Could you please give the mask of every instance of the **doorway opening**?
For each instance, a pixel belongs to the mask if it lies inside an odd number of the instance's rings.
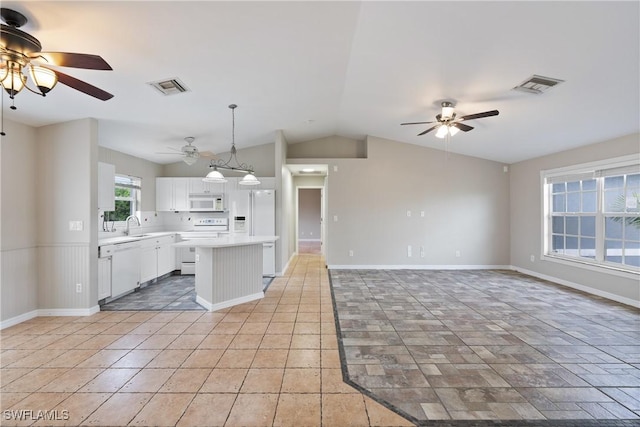
[[[323,208],[324,204],[323,197],[323,187],[297,187],[297,225],[296,229],[297,252],[300,254],[324,254],[323,241],[323,237],[324,233],[323,228]]]

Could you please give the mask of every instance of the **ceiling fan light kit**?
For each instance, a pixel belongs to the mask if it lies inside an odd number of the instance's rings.
[[[254,176],[253,166],[241,163],[237,160],[237,151],[235,145],[235,110],[237,107],[236,103],[228,106],[232,112],[232,143],[230,151],[230,155],[227,161],[219,159],[217,161],[211,160],[210,165],[211,171],[202,180],[206,182],[221,183],[228,182],[224,176],[218,169],[244,173],[245,175],[238,183],[241,185],[248,186],[259,185],[260,181]]]
[[[441,103],[442,110],[436,117],[436,121],[416,122],[411,122],[401,123],[401,125],[432,124],[435,125],[419,133],[418,136],[420,136],[430,132],[436,128],[435,136],[438,138],[444,138],[456,135],[461,130],[467,132],[475,128],[460,122],[464,121],[471,120],[498,115],[500,111],[494,110],[462,116],[458,118],[455,112],[455,108],[452,102],[445,101]]]
[[[27,18],[19,12],[5,8],[1,8],[0,13],[2,19],[6,24],[1,24],[0,61],[0,84],[12,100],[24,88],[36,94],[44,96],[52,90],[58,82],[101,100],[109,100],[113,95],[87,83],[69,76],[40,63],[65,67],[98,70],[112,70],[109,64],[97,55],[61,52],[42,52],[42,46],[38,39],[18,28],[27,23]],[[15,105],[11,105],[11,109],[16,110]]]

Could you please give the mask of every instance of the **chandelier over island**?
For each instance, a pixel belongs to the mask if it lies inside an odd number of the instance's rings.
[[[237,151],[235,145],[235,110],[237,107],[236,103],[235,104],[228,105],[232,112],[232,143],[229,157],[225,162],[223,159],[211,160],[209,167],[211,170],[203,179],[204,182],[224,183],[228,181],[220,171],[222,170],[238,172],[247,174],[239,181],[240,185],[250,186],[255,185],[259,185],[260,181],[255,177],[254,173],[253,166],[245,163],[240,163],[237,159]]]

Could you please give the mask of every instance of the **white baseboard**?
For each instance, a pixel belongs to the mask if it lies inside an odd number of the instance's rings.
[[[248,302],[264,298],[264,292],[260,292],[254,294],[248,295],[243,297],[237,298],[219,303],[213,304],[207,301],[200,296],[196,296],[196,302],[203,306],[209,311],[215,311]]]
[[[487,270],[491,269],[512,270],[511,266],[507,265],[329,265],[328,268],[338,270],[360,269],[383,270]]]
[[[4,329],[37,317],[54,316],[89,316],[99,312],[101,307],[97,305],[87,309],[40,309],[31,311],[0,322],[0,330]]]
[[[89,316],[99,312],[100,308],[99,304],[87,309],[38,309],[38,317],[49,316]]]
[[[38,316],[38,310],[34,310],[29,312],[10,318],[0,322],[0,330],[10,327],[23,322],[34,318]]]
[[[276,273],[276,276],[283,276],[284,274],[284,272],[286,272],[292,260],[293,259],[294,259],[297,254],[295,251],[287,261],[286,265],[283,267],[281,271]]]
[[[321,242],[321,239],[298,239],[298,242]]]
[[[591,294],[615,301],[620,303],[638,308],[640,308],[640,301],[635,300],[586,286],[573,282],[539,273],[516,266],[511,266],[512,270],[534,277],[552,282],[578,290]]]

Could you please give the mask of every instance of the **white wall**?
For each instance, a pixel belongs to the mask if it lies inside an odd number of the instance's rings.
[[[276,131],[275,152],[275,169],[281,172],[276,177],[276,234],[280,237],[276,244],[276,273],[284,273],[289,262],[294,253],[295,247],[295,230],[294,211],[293,188],[293,178],[291,172],[286,168],[287,150],[287,143],[282,131]]]
[[[460,266],[509,266],[509,174],[503,171],[503,165],[499,163],[373,137],[368,137],[368,159],[326,159],[329,166],[327,209],[328,246],[327,261],[330,266]],[[412,257],[408,256],[408,245],[412,246]],[[420,246],[424,251],[424,257],[420,257]],[[351,249],[354,256],[348,256]]]
[[[139,177],[141,178],[141,184],[142,188],[141,192],[142,196],[140,211],[156,211],[155,198],[156,191],[155,186],[155,177],[162,176],[163,170],[163,165],[155,163],[136,157],[103,147],[99,147],[98,157],[99,161],[115,165],[116,173]]]
[[[539,260],[541,252],[542,238],[541,234],[542,218],[540,171],[550,169],[633,154],[640,154],[640,134],[635,134],[518,163],[511,165],[511,203],[510,207],[511,217],[511,264],[523,271],[582,286],[591,292],[629,302],[640,303],[640,284],[638,278],[627,278],[574,266]],[[531,254],[535,257],[535,262],[530,261]]]
[[[2,270],[0,287],[2,311],[0,317],[2,328],[37,315],[60,314],[88,314],[97,308],[97,121],[92,118],[42,127],[36,129],[6,120],[6,134],[0,147],[1,225],[0,241]],[[74,231],[69,230],[69,220],[82,222],[82,230]],[[82,284],[81,292],[76,292],[76,284]]]
[[[36,179],[37,173],[36,160],[39,155],[36,142],[36,133],[34,128],[13,122],[5,118],[4,128],[7,135],[0,138],[0,299],[0,321],[26,315],[37,309],[37,291],[38,285],[37,262],[37,225],[36,218],[37,206]]]
[[[97,306],[97,264],[98,250],[97,201],[98,125],[96,119],[84,119],[70,122],[45,126],[36,129],[38,153],[37,197],[38,249],[39,279],[38,306],[39,310],[51,310],[52,315],[77,309],[79,315]],[[70,231],[69,221],[81,221],[82,231]],[[76,292],[76,284],[82,284],[82,292]]]

